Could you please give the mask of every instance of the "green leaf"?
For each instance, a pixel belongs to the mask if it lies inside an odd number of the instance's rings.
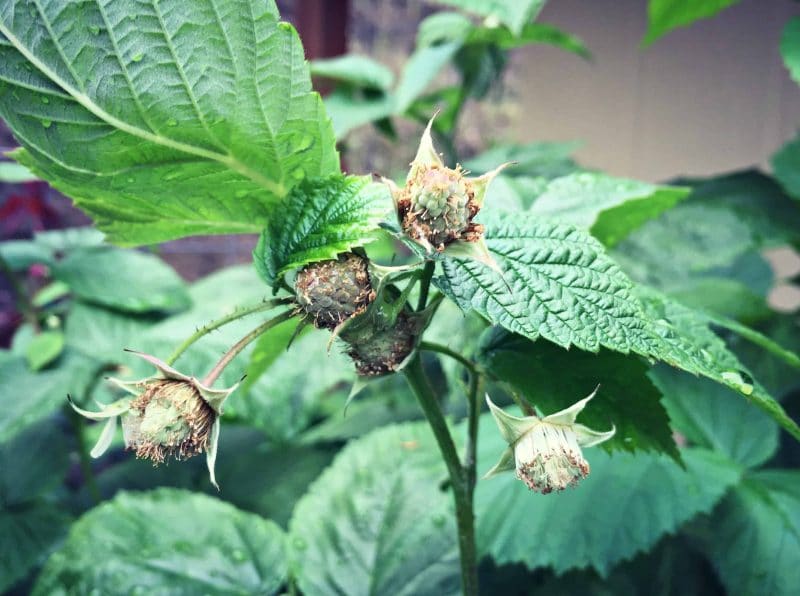
[[[0,162],[0,183],[16,184],[39,180],[28,169],[16,163],[8,162]]]
[[[391,70],[386,66],[366,56],[354,54],[346,54],[333,58],[317,59],[310,62],[310,71],[312,76],[330,79],[356,87],[387,92],[393,84],[394,76]]]
[[[33,336],[26,346],[25,351],[25,355],[29,366],[33,371],[37,371],[43,368],[55,360],[62,353],[65,343],[65,339],[64,334],[60,331],[55,330],[53,331],[45,331]]]
[[[504,27],[475,27],[466,40],[467,45],[489,44],[495,45],[501,49],[507,50],[534,44],[543,44],[552,46],[575,54],[586,59],[591,58],[591,53],[581,39],[550,25],[539,23],[530,23],[524,26],[522,30],[516,33]]]
[[[571,157],[580,144],[575,142],[556,143],[552,142],[539,142],[524,144],[502,144],[496,145],[480,154],[471,158],[464,163],[465,168],[476,174],[483,174],[496,168],[498,164],[509,162],[515,162],[513,166],[503,171],[503,176],[516,177],[542,177],[550,179],[571,174],[580,168]],[[529,196],[529,201],[535,198]]]
[[[139,591],[178,594],[221,594],[242,593],[277,594],[286,577],[285,535],[276,525],[255,515],[243,512],[214,498],[173,489],[160,489],[147,493],[124,493],[92,510],[74,524],[63,547],[51,556],[38,579],[33,592],[38,595],[58,593],[87,593],[93,590],[117,594]]]
[[[260,337],[255,343],[247,367],[246,377],[243,383],[243,389],[249,390],[255,383],[289,347],[299,324],[297,320],[290,319],[281,323]]]
[[[139,345],[139,337],[152,327],[155,321],[144,317],[137,317],[76,301],[68,313],[65,327],[66,341],[70,348],[105,363],[115,363],[123,361],[125,348],[133,348]],[[176,343],[181,339],[176,337]]]
[[[131,312],[164,311],[178,311],[189,307],[189,302],[184,283],[171,267],[155,256],[136,251],[129,251],[105,247],[77,249],[52,267],[53,276],[67,284],[76,297],[91,303]]]
[[[699,513],[708,511],[740,477],[740,469],[722,456],[700,449],[682,450],[686,470],[664,455],[615,453],[612,457],[598,448],[583,451],[591,466],[591,473],[576,489],[547,495],[533,494],[511,473],[479,481],[476,492],[477,539],[480,551],[491,556],[499,564],[519,562],[530,568],[551,567],[559,574],[570,569],[591,566],[604,576],[618,563],[652,547],[665,534],[676,531],[681,525]],[[480,474],[489,469],[506,446],[488,415],[481,418],[478,464]]]
[[[546,0],[434,0],[438,3],[456,7],[483,17],[495,19],[506,25],[517,35],[521,32],[524,26],[536,17],[544,5]]]
[[[789,596],[795,593],[800,582],[800,567],[797,563],[800,559],[800,473],[796,470],[776,470],[759,472],[749,475],[726,499],[715,512],[711,522],[713,527],[703,541],[705,548],[726,588],[732,596],[755,594],[769,594],[777,596]]]
[[[796,82],[800,85],[800,17],[792,17],[784,27],[780,43],[780,49],[784,63],[792,78]]]
[[[443,68],[449,63],[461,46],[461,42],[448,42],[433,46],[417,48],[406,62],[399,82],[394,94],[395,105],[394,109],[395,113],[402,114],[421,96]]]
[[[642,42],[644,46],[649,45],[662,36],[676,28],[687,26],[698,20],[711,17],[726,8],[739,2],[741,0],[694,0],[690,1],[682,0],[649,0],[648,9],[648,17],[649,21],[648,30]]]
[[[664,396],[664,403],[674,426],[693,444],[715,450],[746,467],[755,467],[767,461],[778,448],[778,426],[763,412],[755,409],[743,400],[735,398],[730,389],[706,379],[692,377],[661,365],[650,370],[649,376]]]
[[[533,342],[498,328],[492,328],[481,337],[480,359],[489,372],[500,381],[510,384],[514,390],[546,414],[551,414],[566,408],[588,395],[599,385],[598,393],[580,416],[579,421],[590,428],[603,431],[616,426],[616,435],[602,445],[607,449],[632,451],[637,450],[661,451],[679,459],[666,411],[660,402],[661,394],[647,377],[649,367],[641,360],[605,350],[597,354],[575,351],[565,351],[548,342]]]
[[[312,486],[309,492],[297,505],[290,524],[291,568],[302,593],[320,595],[332,594],[365,595],[391,594],[404,595],[459,594],[458,556],[451,495],[439,489],[446,473],[431,433],[425,423],[386,427],[349,444]]]
[[[800,135],[788,142],[770,158],[775,177],[780,183],[789,195],[796,199],[800,199]]]
[[[81,397],[96,371],[96,363],[81,355],[67,349],[60,359],[57,367],[36,373],[30,370],[24,358],[11,356],[0,358],[0,379],[4,380],[3,389],[0,393],[0,410],[3,414],[0,418],[0,443],[8,440],[26,428],[50,415],[56,410],[65,405],[67,393]],[[10,380],[6,386],[5,379]],[[8,353],[0,351],[0,355]]]
[[[269,219],[270,210],[303,178],[327,175],[340,170],[332,130],[318,95],[313,93],[299,38],[291,25],[281,23],[273,1],[258,2],[223,11],[214,1],[177,0],[143,4],[130,0],[106,4],[82,4],[61,0],[31,6],[24,0],[10,0],[0,14],[0,113],[24,148],[13,157],[74,199],[77,205],[89,213],[112,242],[130,245],[152,243],[188,235],[260,232]]]
[[[293,189],[284,207],[273,216],[268,226],[264,231],[254,252],[254,260],[258,270],[270,285],[275,285],[283,273],[317,261],[335,258],[338,254],[363,245],[375,239],[378,223],[386,217],[392,205],[390,194],[384,185],[370,182],[369,177],[349,177],[338,175],[329,178],[304,182]]]
[[[63,229],[36,233],[33,240],[20,240],[0,242],[0,255],[8,263],[12,270],[18,271],[26,269],[30,266],[37,263],[52,265],[60,258],[64,257],[77,248],[85,246],[97,246],[102,244],[103,236],[98,230],[88,227]]]
[[[486,228],[487,245],[503,272],[502,277],[492,269],[472,260],[449,259],[444,262],[444,277],[438,280],[440,287],[465,310],[474,309],[494,323],[532,339],[540,336],[564,347],[574,346],[596,352],[601,346],[624,352],[632,351],[650,352],[649,332],[638,301],[632,291],[633,284],[606,254],[599,242],[572,226],[544,221],[534,214],[487,212],[480,217]]]
[[[325,98],[325,107],[333,123],[333,128],[337,139],[341,139],[350,131],[363,125],[391,116],[395,110],[394,96],[382,96],[374,98],[356,98],[347,93],[336,90]]]
[[[659,186],[637,181],[617,178],[602,174],[583,172],[553,180],[533,204],[531,212],[565,223],[571,223],[591,230],[592,234],[607,246],[613,246],[641,225],[673,207],[688,196],[690,190],[686,188]]]

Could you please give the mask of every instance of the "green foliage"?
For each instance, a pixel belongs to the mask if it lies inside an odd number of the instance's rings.
[[[544,5],[546,0],[435,0],[439,3],[457,7],[480,16],[496,19],[510,28],[515,34],[519,34],[525,25],[535,18]]]
[[[653,546],[666,533],[671,533],[700,512],[708,512],[739,479],[741,470],[724,457],[702,449],[683,450],[684,469],[664,455],[616,453],[612,456],[591,447],[583,452],[591,466],[591,473],[576,489],[545,495],[531,493],[512,473],[479,481],[476,494],[477,537],[480,550],[500,564],[520,562],[531,568],[547,566],[560,573],[570,569],[591,566],[602,576],[606,576],[615,564]],[[481,418],[481,441],[479,445],[478,473],[488,471],[506,445],[492,427],[493,421],[486,415]]]
[[[778,446],[778,427],[764,412],[754,409],[747,402],[735,398],[730,389],[705,379],[692,377],[661,365],[650,371],[650,377],[664,396],[664,402],[673,425],[693,444],[721,453],[743,466],[754,467],[764,463],[774,454]]]
[[[63,547],[48,560],[34,588],[34,594],[85,593],[96,590],[107,593],[161,592],[175,594],[219,594],[244,593],[276,594],[286,579],[285,537],[282,531],[273,523],[206,496],[170,489],[162,489],[147,493],[123,493],[93,510],[74,524]]]
[[[698,20],[711,17],[728,7],[737,3],[741,0],[649,0],[648,9],[648,17],[649,21],[648,30],[643,41],[643,45],[648,45],[667,33],[677,28],[687,26]]]
[[[358,88],[373,89],[385,92],[390,89],[394,81],[394,75],[388,67],[366,56],[354,54],[347,54],[333,58],[313,60],[310,64],[310,71],[312,76],[326,78]]]
[[[761,593],[788,596],[795,593],[800,579],[800,567],[796,564],[800,557],[800,475],[797,470],[770,470],[749,474],[715,511],[712,524],[708,526],[700,539],[729,593],[734,596]]]
[[[290,526],[291,568],[297,579],[298,587],[306,594],[350,594],[354,595],[401,594],[458,594],[456,535],[453,523],[451,497],[440,488],[445,472],[430,432],[424,424],[385,427],[347,446],[312,486],[308,494],[298,502]]]
[[[78,248],[63,259],[55,263],[52,268],[53,275],[68,286],[74,295],[85,301],[120,310],[138,313],[150,311],[178,311],[189,307],[189,299],[183,282],[174,270],[155,256],[133,251],[125,251],[108,247]],[[141,283],[142,278],[147,280],[146,284]]]
[[[613,246],[645,222],[672,208],[689,194],[689,189],[654,185],[636,181],[616,178],[601,174],[584,172],[553,180],[535,201],[531,209],[533,213],[565,223],[571,223],[591,230],[593,236],[607,246]]]
[[[40,563],[66,532],[70,520],[69,515],[45,497],[46,492],[59,482],[69,465],[67,437],[59,429],[48,423],[43,423],[31,427],[5,443],[0,443],[0,590],[5,591],[27,575],[35,565]]]
[[[780,43],[780,50],[785,65],[793,79],[800,85],[800,17],[792,17],[784,27]]]
[[[292,26],[280,22],[273,1],[249,4],[252,10],[219,11],[214,2],[186,0],[168,7],[127,1],[106,6],[60,0],[31,10],[23,0],[13,0],[0,15],[0,111],[25,149],[13,153],[17,160],[73,198],[117,244],[137,245],[197,234],[259,232],[269,217],[270,207],[280,202],[298,181],[337,172],[339,167],[331,128],[318,95],[312,92],[301,44]],[[195,15],[189,26],[185,15]],[[103,71],[102,84],[95,74]]]
[[[38,179],[26,168],[18,164],[10,162],[0,162],[0,183],[9,183],[13,184],[34,181]]]
[[[264,231],[254,252],[256,267],[268,284],[275,285],[282,274],[313,262],[335,258],[338,254],[363,245],[373,240],[380,221],[387,216],[391,207],[391,198],[385,185],[370,182],[368,177],[348,177],[337,175],[330,178],[306,182],[295,187],[287,199],[287,204],[275,214]]]
[[[43,368],[49,364],[60,355],[64,347],[65,341],[64,333],[55,330],[53,331],[45,331],[33,336],[25,347],[25,355],[29,366],[33,371],[37,371]]]
[[[797,173],[800,168],[800,138],[796,138],[785,144],[785,145],[771,157],[771,162],[776,178],[781,184],[789,195],[797,199],[800,198],[800,174]]]
[[[580,416],[580,422],[593,429],[606,430],[615,425],[617,431],[613,438],[603,444],[607,449],[634,451],[643,450],[663,451],[679,459],[666,412],[660,402],[661,395],[647,377],[648,366],[642,361],[613,352],[603,351],[597,354],[574,351],[565,351],[548,342],[534,342],[500,329],[494,328],[485,333],[481,341],[480,360],[495,378],[507,384],[545,414],[551,414],[566,408],[590,393],[599,385],[599,392]]]

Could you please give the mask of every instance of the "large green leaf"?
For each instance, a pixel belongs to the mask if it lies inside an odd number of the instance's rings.
[[[68,285],[73,294],[85,301],[121,310],[134,312],[161,311],[175,311],[184,309],[190,304],[183,281],[174,270],[157,257],[136,251],[129,251],[107,247],[95,247],[75,250],[52,267],[53,276]]]
[[[692,444],[716,450],[744,466],[754,467],[766,462],[778,448],[778,427],[765,413],[753,408],[743,400],[734,398],[730,389],[706,379],[692,377],[661,365],[650,370],[650,377],[664,396],[664,402],[673,424]]]
[[[639,302],[632,292],[633,284],[607,255],[598,241],[573,226],[543,221],[537,215],[488,211],[480,217],[485,226],[488,246],[503,272],[502,276],[487,266],[472,260],[451,259],[444,262],[445,277],[438,280],[444,291],[464,309],[474,309],[494,323],[532,339],[540,336],[564,347],[574,346],[596,352],[601,346],[624,352],[632,351],[649,352],[647,321],[643,316]]]
[[[87,3],[59,0],[43,3],[32,0],[9,0],[0,7],[0,112],[24,148],[13,155],[32,171],[75,199],[78,205],[92,215],[113,242],[130,245],[156,242],[188,235],[259,232],[269,219],[270,211],[300,179],[330,174],[339,170],[332,129],[317,94],[313,93],[300,42],[292,26],[280,22],[273,0],[238,0],[223,6],[213,0],[164,0],[142,4],[133,0]]]
[[[6,183],[15,184],[33,181],[38,179],[25,167],[15,163],[9,162],[0,162],[0,183]]]
[[[616,453],[612,456],[598,449],[590,449],[583,452],[591,466],[591,474],[574,489],[547,495],[533,494],[511,473],[479,481],[476,494],[477,538],[480,550],[501,564],[519,562],[531,568],[549,566],[559,574],[569,569],[591,566],[604,576],[618,563],[652,547],[664,534],[673,532],[682,524],[701,512],[707,512],[740,477],[740,468],[721,456],[702,449],[683,450],[684,469],[664,455]],[[480,473],[487,471],[495,462],[506,445],[489,416],[485,415],[481,420],[478,464]]]
[[[276,594],[286,578],[286,551],[284,534],[274,523],[207,496],[171,489],[162,489],[146,493],[123,493],[86,514],[73,526],[63,547],[48,560],[34,588],[34,594],[43,595],[58,593],[88,593],[95,590],[105,594],[155,593],[172,594],[226,594],[241,593]]]
[[[118,363],[124,358],[123,349],[140,347],[140,338],[156,322],[150,318],[132,316],[128,313],[123,313],[76,301],[72,306],[68,314],[65,327],[66,343],[73,350],[84,354],[104,363]],[[181,338],[175,337],[176,344]]]
[[[711,17],[726,8],[741,0],[649,0],[648,9],[649,26],[643,42],[644,46],[650,44],[673,29],[689,25],[698,20]]]
[[[312,486],[308,494],[297,504],[290,526],[291,568],[300,589],[306,594],[395,595],[438,595],[459,593],[458,557],[451,496],[439,488],[446,474],[431,433],[424,423],[386,427],[349,444]]]
[[[604,174],[584,172],[553,180],[531,206],[532,213],[565,223],[571,223],[591,230],[593,235],[607,246],[613,246],[635,229],[673,207],[690,193],[689,189],[655,185],[637,181],[611,177]]]
[[[519,34],[525,25],[535,18],[547,0],[434,0],[439,3],[457,7],[480,16],[493,18],[507,25],[514,33]]]
[[[335,91],[325,98],[325,107],[331,118],[336,137],[340,139],[350,131],[360,126],[383,119],[394,114],[395,102],[393,96],[380,95],[374,98],[355,98],[350,94],[339,91]]]
[[[614,437],[603,445],[608,448],[618,450],[654,450],[666,452],[675,458],[679,457],[665,409],[660,402],[661,394],[647,377],[648,366],[641,360],[605,350],[597,354],[577,351],[566,351],[548,342],[534,342],[494,327],[484,335],[481,341],[480,358],[491,374],[501,381],[508,383],[519,393],[546,414],[551,414],[566,408],[588,395],[599,385],[599,391],[579,419],[592,429],[605,430],[615,426],[617,431]]]
[[[338,254],[373,241],[380,222],[387,217],[393,203],[385,185],[370,182],[369,177],[349,177],[337,175],[329,178],[305,182],[294,188],[287,201],[285,208],[276,213],[263,233],[254,252],[256,267],[269,284],[274,285],[283,273],[312,262],[335,258]]]
[[[800,580],[800,475],[797,470],[761,471],[748,476],[726,499],[715,512],[704,540],[705,548],[729,593],[734,596],[757,594],[768,594],[776,596],[789,596],[796,593]]]
[[[450,61],[461,46],[461,42],[448,42],[437,45],[417,48],[405,64],[400,80],[394,92],[394,112],[403,114],[422,94],[434,80],[439,73]]]
[[[784,27],[780,43],[780,48],[784,63],[792,78],[800,85],[800,17],[793,17]]]
[[[477,174],[486,173],[496,168],[499,163],[514,162],[513,166],[503,171],[503,175],[517,177],[541,177],[550,179],[568,175],[576,171],[579,167],[571,156],[581,144],[574,142],[539,142],[523,144],[499,144],[469,159],[464,163],[464,167]],[[531,202],[534,197],[528,197]]]

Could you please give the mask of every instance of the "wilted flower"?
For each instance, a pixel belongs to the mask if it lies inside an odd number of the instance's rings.
[[[575,485],[589,474],[589,463],[584,459],[581,448],[599,444],[611,438],[615,432],[614,428],[606,432],[595,431],[575,422],[577,416],[596,393],[596,389],[590,395],[564,410],[542,418],[536,416],[516,417],[508,414],[498,407],[486,396],[487,403],[504,439],[509,443],[509,447],[503,454],[500,460],[484,477],[489,477],[508,470],[516,470],[516,474],[531,490],[545,494]]]
[[[404,234],[419,245],[429,254],[445,252],[454,256],[473,258],[496,268],[483,239],[483,226],[472,221],[483,205],[487,188],[500,171],[509,164],[504,164],[480,177],[469,178],[459,165],[453,169],[445,166],[433,145],[431,134],[432,118],[424,131],[416,156],[411,165],[404,188],[399,188],[391,181],[385,180],[392,192],[400,224]]]
[[[156,464],[161,463],[168,457],[179,459],[187,458],[205,451],[211,482],[217,487],[214,469],[223,403],[238,384],[226,390],[213,389],[204,385],[195,378],[182,374],[157,358],[142,353],[131,352],[154,365],[157,371],[155,376],[136,381],[123,381],[111,378],[112,382],[136,397],[119,400],[102,408],[99,412],[85,411],[72,403],[72,407],[80,414],[94,420],[108,419],[96,445],[91,452],[91,457],[100,457],[112,442],[117,418],[121,418],[125,444],[128,449],[135,450],[137,457],[150,459]]]

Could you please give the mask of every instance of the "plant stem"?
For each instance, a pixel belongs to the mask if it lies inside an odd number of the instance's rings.
[[[455,351],[444,345],[432,342],[423,341],[419,344],[419,348],[424,351],[436,352],[447,356],[457,361],[465,367],[473,375],[479,374],[479,370],[475,363]]]
[[[287,303],[290,299],[284,297],[283,299],[265,300],[255,305],[248,307],[238,308],[232,313],[211,322],[199,328],[179,346],[175,350],[167,359],[166,363],[171,365],[194,343],[206,335],[229,323],[249,315],[268,310]]]
[[[412,390],[417,398],[430,425],[446,465],[448,472],[455,502],[461,569],[462,591],[465,596],[476,596],[478,592],[477,561],[474,527],[474,516],[472,502],[472,492],[468,487],[467,475],[461,465],[458,454],[443,413],[425,374],[419,355],[415,355],[403,371]]]
[[[427,304],[430,286],[435,267],[435,262],[430,260],[425,262],[420,285],[420,292],[417,310],[420,311],[424,310]]]
[[[222,372],[233,359],[253,341],[268,330],[293,317],[295,314],[293,310],[287,310],[257,327],[247,334],[226,352],[214,367],[208,374],[203,381],[204,385],[208,386],[212,385]]]

